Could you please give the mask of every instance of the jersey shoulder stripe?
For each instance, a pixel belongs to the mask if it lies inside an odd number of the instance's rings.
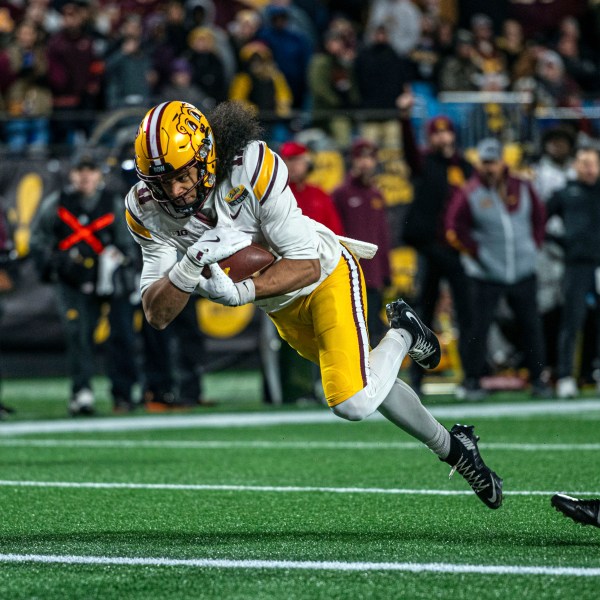
[[[125,212],[126,222],[129,230],[135,237],[140,238],[147,241],[152,240],[152,236],[149,230],[143,226],[143,225],[133,214],[126,206]]]
[[[254,195],[260,204],[267,199],[272,191],[278,174],[280,160],[277,156],[263,141],[250,144],[247,149],[245,158],[248,166],[248,173],[253,172],[250,182]],[[254,163],[254,169],[251,168]]]
[[[141,209],[140,202],[140,194],[146,191],[146,188],[138,184],[132,188],[125,198],[125,216],[128,229],[135,238],[148,241],[148,240],[152,240],[151,232],[146,228],[140,216]]]

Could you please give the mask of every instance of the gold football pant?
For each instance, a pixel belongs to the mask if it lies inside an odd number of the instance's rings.
[[[409,349],[411,335],[402,330],[389,329],[377,347],[370,352],[368,337],[366,298],[364,278],[357,259],[344,247],[340,261],[333,273],[311,294],[270,315],[280,334],[300,355],[320,365],[323,385],[327,402],[337,416],[352,421],[362,420],[377,410],[397,426],[424,443],[442,458],[447,458],[450,446],[449,432],[427,411],[414,391],[397,377],[402,361]]]
[[[269,314],[283,339],[302,356],[320,366],[323,388],[329,406],[336,406],[367,386],[369,373],[369,342],[367,326],[366,288],[363,274],[357,259],[343,246],[341,259],[336,268],[310,295],[300,298],[290,305],[278,311]]]

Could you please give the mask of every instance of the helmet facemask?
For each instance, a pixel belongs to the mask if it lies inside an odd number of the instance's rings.
[[[191,165],[165,174],[148,177],[146,176],[140,177],[145,183],[155,201],[173,218],[188,218],[200,210],[214,186],[214,175],[207,172],[205,163],[196,160]],[[169,194],[169,182],[187,175],[191,179],[191,170],[195,166],[197,179],[182,193],[175,197]],[[185,198],[195,191],[197,197],[191,202]]]
[[[187,218],[199,211],[216,183],[216,155],[211,127],[202,112],[189,104],[178,100],[158,105],[149,111],[140,125],[135,143],[136,155],[136,171],[139,177],[147,186],[154,200],[173,218]],[[178,189],[187,188],[175,198],[170,192],[173,180],[187,177],[191,181],[182,180]],[[192,181],[191,168],[196,168],[196,179]],[[188,199],[194,191],[196,197],[192,200]]]

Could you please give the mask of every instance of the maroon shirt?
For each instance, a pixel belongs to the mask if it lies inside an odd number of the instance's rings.
[[[390,277],[389,255],[390,249],[390,236],[384,198],[380,191],[372,185],[365,185],[358,179],[350,175],[342,185],[335,190],[332,195],[347,236],[355,239],[378,244],[379,250],[373,259],[360,261],[365,277],[367,287],[380,289],[389,283]]]
[[[60,108],[80,108],[86,94],[93,94],[101,73],[95,72],[99,67],[99,62],[93,47],[93,39],[85,33],[72,33],[65,31],[59,31],[48,40],[47,53],[49,69],[48,74],[49,83],[54,96],[54,106]]]

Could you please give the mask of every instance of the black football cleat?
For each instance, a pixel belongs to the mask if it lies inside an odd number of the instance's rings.
[[[432,330],[427,327],[409,305],[404,300],[400,299],[386,305],[386,314],[391,328],[398,329],[403,329],[409,332],[412,337],[412,344],[408,353],[413,360],[422,367],[428,369],[433,369],[438,365],[441,359],[441,350],[438,338]]]
[[[444,461],[453,466],[449,476],[450,478],[456,470],[467,482],[482,502],[492,509],[497,509],[501,506],[503,498],[502,490],[503,480],[493,471],[486,466],[480,454],[477,444],[479,437],[474,434],[474,427],[457,424],[450,431],[451,439],[451,449],[450,456]]]
[[[600,499],[588,500],[581,500],[562,494],[555,494],[551,499],[551,505],[565,516],[582,525],[591,525],[600,528]]]

